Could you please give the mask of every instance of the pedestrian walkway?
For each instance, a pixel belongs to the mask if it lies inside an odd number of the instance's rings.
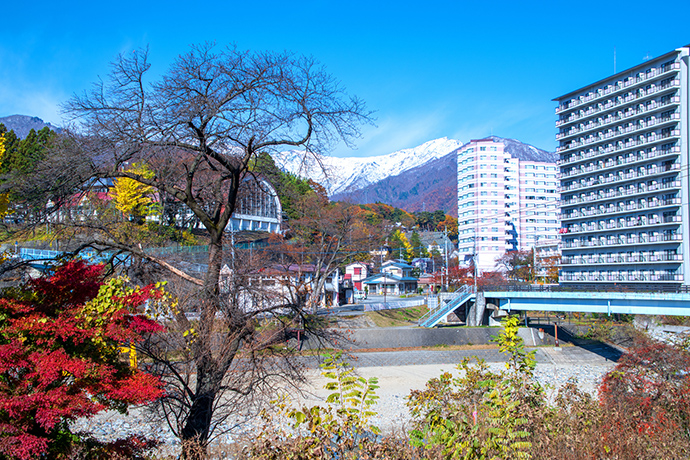
[[[570,364],[580,364],[584,363],[596,365],[617,362],[623,353],[618,350],[605,344],[595,342],[590,344],[556,347],[539,347],[537,361],[559,365]],[[539,359],[539,354],[547,361],[543,361]]]
[[[360,367],[383,366],[398,366],[415,365],[438,364],[457,364],[467,357],[475,357],[490,362],[505,362],[505,356],[496,349],[470,349],[468,350],[403,350],[383,352],[352,353],[353,359],[350,361],[353,366]]]
[[[457,364],[466,358],[474,358],[481,359],[489,363],[506,362],[508,358],[496,348],[484,349],[440,350],[399,350],[380,352],[358,352],[350,353],[347,359],[353,367],[376,367],[449,364]],[[542,347],[527,349],[536,351],[535,357],[538,364],[588,364],[597,365],[615,362],[621,357],[621,352],[604,344],[595,343],[578,346],[564,346],[557,349],[553,347]],[[317,366],[316,359],[312,359],[307,365],[312,368]]]

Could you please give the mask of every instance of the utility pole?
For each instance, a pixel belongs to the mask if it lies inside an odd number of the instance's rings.
[[[448,234],[447,229],[448,228],[444,226],[444,246],[445,264],[446,278],[445,289],[447,293],[448,291],[449,284],[448,279],[449,275],[448,258],[448,250],[447,243],[448,239],[447,234]]]
[[[535,243],[533,247],[533,272],[534,284],[537,285],[538,283],[538,276],[537,263],[538,259],[537,254],[537,248],[539,239],[539,235],[535,235]]]
[[[533,257],[533,265],[532,269],[533,275],[534,284],[536,285],[537,283],[536,264],[536,245],[532,247]]]
[[[387,282],[386,274],[387,273],[383,272],[383,285],[384,305],[384,310],[388,309],[387,308],[387,296],[386,298],[387,292],[387,287],[386,280]]]
[[[232,221],[231,219],[230,223],[231,243],[231,262],[233,274],[234,277],[235,269],[235,246],[234,233],[235,233],[234,229],[234,225]]]

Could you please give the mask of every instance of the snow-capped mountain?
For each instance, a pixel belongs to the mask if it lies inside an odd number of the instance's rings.
[[[345,193],[361,189],[391,176],[395,176],[431,161],[445,156],[463,145],[460,141],[445,137],[427,142],[417,147],[398,151],[385,155],[373,157],[348,157],[344,158],[328,157],[316,158],[304,155],[304,151],[289,151],[272,155],[277,166],[284,170],[303,177],[308,177],[323,185],[327,189],[329,196]]]
[[[12,115],[10,116],[0,117],[0,123],[4,125],[7,130],[13,130],[18,138],[23,139],[28,135],[31,129],[38,131],[44,127],[47,127],[53,131],[60,132],[61,128],[57,127],[45,122],[41,118],[22,115]]]
[[[431,160],[419,166],[412,168],[401,173],[392,175],[360,189],[332,195],[333,200],[355,203],[367,203],[380,202],[410,211],[435,210],[439,209],[457,217],[457,156],[455,150],[442,157]],[[494,141],[503,143],[507,152],[513,157],[525,161],[557,162],[558,155],[552,152],[548,152],[528,144],[512,139],[490,136]]]

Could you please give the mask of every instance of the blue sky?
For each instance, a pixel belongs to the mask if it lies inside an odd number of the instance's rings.
[[[60,126],[59,104],[108,73],[108,65],[117,54],[149,45],[152,66],[162,73],[176,56],[187,51],[190,44],[208,41],[237,44],[240,49],[290,51],[315,57],[352,93],[365,100],[376,113],[376,126],[365,127],[354,152],[341,145],[332,154],[339,156],[365,156],[386,154],[444,136],[466,141],[492,134],[521,140],[547,150],[555,150],[555,97],[612,74],[615,48],[617,71],[690,43],[690,2],[670,0],[662,3],[634,1],[523,2],[405,1],[234,1],[180,2],[175,1],[59,2],[37,0],[28,8],[15,1],[3,6],[3,25],[0,29],[0,116],[21,114],[37,116]]]

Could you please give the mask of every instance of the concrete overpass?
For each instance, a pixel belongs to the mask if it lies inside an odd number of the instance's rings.
[[[581,312],[608,314],[690,316],[690,293],[614,292],[541,292],[489,291],[484,291],[485,299],[498,299],[500,308],[509,311],[515,310],[522,311]]]
[[[438,302],[438,306],[419,322],[420,326],[433,327],[453,313],[459,310],[463,311],[468,325],[484,324],[486,304],[492,304],[507,312],[518,311],[579,312],[607,314],[660,315],[677,316],[690,316],[690,292],[685,291],[665,292],[655,292],[650,290],[643,292],[623,292],[619,290],[602,291],[600,285],[596,291],[584,290],[575,290],[571,287],[549,286],[500,286],[475,293],[473,288],[468,287]]]

